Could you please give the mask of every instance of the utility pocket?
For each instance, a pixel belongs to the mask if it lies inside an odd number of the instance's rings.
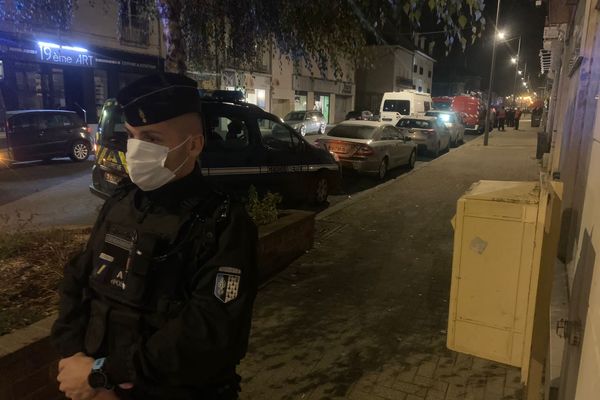
[[[85,350],[87,355],[94,355],[99,352],[103,344],[107,328],[107,319],[109,308],[109,306],[97,300],[92,300],[90,306],[90,316],[84,341]]]

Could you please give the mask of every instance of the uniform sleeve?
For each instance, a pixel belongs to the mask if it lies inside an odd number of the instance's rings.
[[[257,228],[241,206],[232,206],[229,222],[218,239],[216,253],[201,267],[201,276],[191,296],[179,315],[172,319],[143,343],[131,346],[129,354],[111,354],[106,361],[107,374],[113,383],[132,382],[139,384],[197,385],[207,382],[228,368],[234,368],[244,353],[248,338],[253,303],[257,289],[257,269],[256,264]],[[219,296],[224,288],[226,294]],[[240,272],[231,274],[231,270]],[[228,272],[226,277],[222,271]]]
[[[88,286],[88,274],[91,267],[92,255],[92,242],[100,226],[108,204],[105,203],[93,228],[84,250],[72,258],[64,267],[63,278],[59,287],[59,314],[51,330],[51,338],[53,343],[62,357],[67,357],[79,352],[84,352],[84,340],[89,314],[89,304],[84,298],[84,291]]]

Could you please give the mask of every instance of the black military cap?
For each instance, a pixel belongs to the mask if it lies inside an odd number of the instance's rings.
[[[133,126],[138,126],[154,124],[189,113],[200,111],[199,96],[196,81],[183,75],[171,73],[159,73],[143,77],[133,82],[120,90],[116,99],[123,109],[126,122]]]

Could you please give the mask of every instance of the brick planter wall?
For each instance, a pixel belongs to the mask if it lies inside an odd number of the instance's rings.
[[[0,336],[0,400],[58,400],[64,398],[58,390],[58,385],[56,381],[58,355],[52,346],[49,339],[50,330],[56,316],[54,315],[8,335]],[[312,246],[314,238],[314,213],[302,211],[287,211],[277,222],[259,228],[258,262],[259,266],[259,275],[261,283],[283,269]]]

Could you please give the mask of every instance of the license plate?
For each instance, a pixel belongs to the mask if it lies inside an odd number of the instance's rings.
[[[332,144],[329,146],[329,150],[334,152],[337,153],[346,153],[347,149],[347,145]]]
[[[121,178],[116,175],[106,172],[105,171],[104,176],[106,181],[112,184],[118,184],[120,180],[120,179]]]

